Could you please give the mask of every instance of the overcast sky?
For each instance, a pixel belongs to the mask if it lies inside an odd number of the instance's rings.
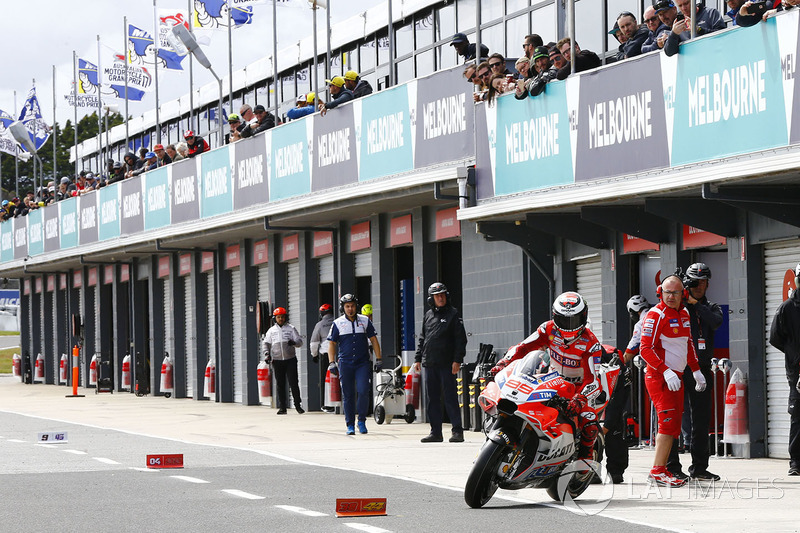
[[[62,124],[73,117],[73,110],[63,97],[70,92],[73,77],[72,52],[76,51],[79,57],[96,64],[98,54],[97,35],[101,42],[101,63],[107,65],[124,44],[123,20],[126,15],[129,23],[153,33],[154,23],[154,0],[35,0],[28,2],[2,0],[3,30],[0,34],[3,74],[0,83],[0,109],[17,117],[34,79],[43,117],[48,124],[53,124],[53,64],[56,68],[56,110],[58,122]],[[272,2],[268,0],[263,4],[254,5],[253,23],[233,31],[233,67],[235,71],[272,52]],[[278,50],[286,47],[311,34],[313,12],[306,0],[290,0],[291,6],[278,8]],[[159,99],[163,102],[175,99],[189,92],[188,72],[159,71]],[[327,0],[331,5],[332,25],[380,4],[383,0]],[[227,32],[212,32],[212,43],[204,48],[218,75],[227,74],[228,55]],[[129,103],[129,114],[138,116],[155,105],[154,92],[149,92],[141,103]],[[214,80],[211,74],[194,63],[195,88]],[[158,8],[188,8],[188,0],[158,0]],[[319,10],[317,23],[322,29],[325,24],[325,11]],[[124,111],[124,100],[117,100],[120,110]],[[93,110],[79,109],[79,116]],[[14,90],[17,94],[15,115]],[[324,50],[324,40],[320,46]]]

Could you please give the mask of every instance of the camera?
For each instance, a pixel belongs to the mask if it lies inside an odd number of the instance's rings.
[[[684,14],[680,12],[679,12],[676,17],[675,21],[683,21],[685,18]]]
[[[698,278],[692,278],[687,276],[683,278],[683,283],[685,288],[687,289],[691,289],[699,286],[700,279]]]

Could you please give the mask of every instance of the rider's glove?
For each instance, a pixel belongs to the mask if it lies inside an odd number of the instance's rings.
[[[374,365],[374,372],[377,373],[381,372],[382,368],[382,361],[379,359],[378,361],[377,359]]]
[[[705,377],[700,370],[692,372],[696,383],[695,388],[697,392],[702,392],[706,389],[707,383]]]
[[[264,360],[268,365],[271,364],[272,360],[272,358],[270,354],[268,353],[265,354],[265,358]]]
[[[332,375],[334,375],[338,376],[339,373],[337,364],[335,362],[331,362],[329,365],[328,369]]]
[[[510,362],[510,360],[504,358],[497,362],[497,363],[490,371],[491,375],[494,376],[507,366]]]
[[[565,410],[565,414],[570,417],[577,416],[584,408],[588,402],[587,398],[583,394],[578,394],[569,401]]]
[[[313,357],[312,355],[312,359],[314,363],[318,363],[319,359],[319,357],[318,355],[314,355]]]
[[[668,368],[664,371],[663,376],[669,390],[673,392],[676,392],[680,390],[682,384],[681,380],[674,371]]]

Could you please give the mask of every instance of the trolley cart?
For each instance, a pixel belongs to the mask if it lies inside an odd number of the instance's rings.
[[[374,418],[377,424],[390,423],[394,417],[401,417],[409,424],[415,421],[415,411],[413,405],[406,405],[405,392],[405,382],[402,372],[402,361],[398,366],[392,369],[386,369],[379,372],[375,383]],[[393,358],[400,360],[398,356],[389,356],[383,355],[383,361]]]

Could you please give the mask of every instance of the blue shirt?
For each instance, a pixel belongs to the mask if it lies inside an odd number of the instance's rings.
[[[349,362],[360,362],[370,359],[369,346],[370,344],[369,339],[377,335],[372,322],[365,316],[358,313],[353,321],[349,320],[344,314],[333,321],[327,340],[333,342],[337,342],[338,360]]]
[[[314,105],[308,105],[301,108],[296,107],[291,109],[287,112],[287,117],[291,120],[295,120],[314,113],[316,111]]]

